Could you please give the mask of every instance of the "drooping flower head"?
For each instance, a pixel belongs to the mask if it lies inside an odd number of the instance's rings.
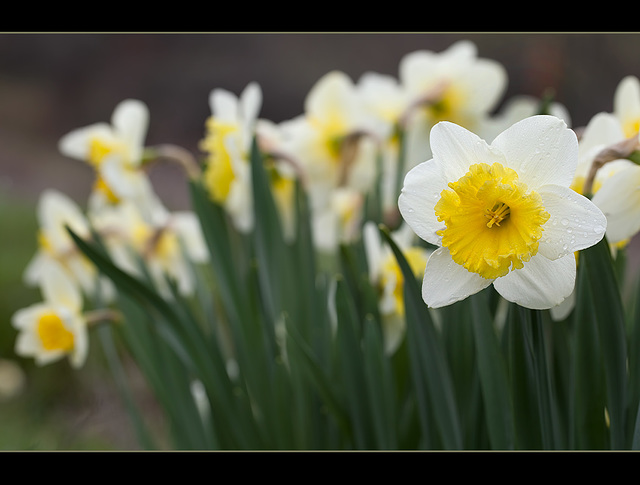
[[[16,353],[21,356],[34,358],[37,364],[42,365],[56,361],[66,356],[74,368],[82,367],[86,359],[88,348],[88,339],[86,323],[81,313],[82,307],[82,295],[59,264],[49,260],[40,283],[44,301],[17,311],[12,318],[12,324],[20,332],[16,341]]]
[[[117,203],[123,198],[144,198],[150,193],[151,189],[145,173],[141,169],[144,151],[144,145],[149,123],[149,114],[147,106],[139,100],[128,99],[119,103],[114,110],[110,123],[98,122],[73,130],[62,137],[59,142],[59,149],[62,154],[88,163],[95,169],[96,179],[92,196],[100,199],[104,204]]]
[[[444,306],[465,298],[491,285],[506,299],[528,308],[545,309],[557,305],[572,292],[575,282],[576,266],[574,252],[597,243],[604,235],[607,221],[601,211],[585,197],[570,189],[578,161],[578,142],[575,134],[557,117],[543,115],[526,118],[499,134],[490,145],[468,130],[449,122],[438,123],[431,131],[432,159],[417,166],[407,174],[399,201],[399,208],[404,219],[420,237],[439,248],[429,257],[423,283],[423,297],[428,305],[434,307]]]

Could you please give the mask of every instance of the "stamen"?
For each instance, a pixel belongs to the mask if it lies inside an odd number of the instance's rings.
[[[510,213],[510,207],[502,202],[496,202],[492,209],[486,209],[485,217],[490,220],[489,221],[486,226],[490,228],[494,225],[499,226],[502,221],[509,217]]]

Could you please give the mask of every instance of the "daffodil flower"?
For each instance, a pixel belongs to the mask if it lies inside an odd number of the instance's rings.
[[[382,326],[385,351],[391,355],[399,346],[404,335],[406,325],[405,316],[404,291],[404,277],[393,253],[388,245],[382,243],[378,228],[375,223],[368,221],[363,228],[363,240],[366,253],[370,283],[380,291],[379,308],[382,319]],[[423,274],[429,256],[432,251],[421,246],[414,244],[415,235],[409,225],[403,224],[399,229],[393,232],[391,236],[402,251],[416,277]]]
[[[344,232],[338,227],[325,226],[332,220],[339,224],[344,218],[338,214],[330,214],[336,207],[336,198],[342,199],[342,195],[335,196],[334,192],[349,193],[358,192],[360,197],[371,189],[376,178],[376,158],[379,142],[373,134],[373,129],[355,85],[347,75],[340,71],[331,71],[318,80],[306,97],[303,114],[280,125],[282,132],[281,146],[283,151],[297,163],[304,175],[306,192],[309,196],[314,225],[322,225],[322,233],[313,232],[321,238],[314,241],[322,251],[337,247],[338,240],[327,237],[331,233],[337,237]],[[338,203],[339,208],[344,208],[343,203]]]
[[[76,247],[68,232],[67,227],[83,238],[89,237],[90,233],[88,221],[77,204],[65,194],[53,189],[47,189],[40,196],[37,207],[38,231],[38,247],[35,254],[26,267],[23,276],[25,283],[31,286],[39,285],[46,274],[46,269],[49,262],[54,261],[60,264],[87,295],[94,295],[96,290],[96,283],[98,276],[96,268]]]
[[[578,161],[578,142],[575,133],[561,120],[553,116],[541,115],[526,118],[499,134],[491,144],[458,125],[447,122],[438,123],[431,131],[432,159],[417,166],[407,174],[399,201],[399,208],[404,219],[421,238],[438,247],[428,260],[423,281],[423,298],[430,307],[446,306],[474,294],[491,285],[507,300],[531,309],[547,309],[557,305],[570,295],[575,285],[576,265],[574,252],[594,245],[604,237],[607,221],[603,214],[590,200],[570,189]]]
[[[126,163],[137,164],[141,163],[144,147],[144,141],[147,132],[149,115],[145,104],[136,100],[124,100],[116,106],[111,118],[111,123],[99,122],[71,131],[60,139],[59,146],[61,153],[70,157],[87,162],[97,168],[106,156],[115,153],[121,155]]]
[[[12,318],[12,324],[19,332],[15,346],[16,353],[21,356],[34,358],[37,364],[42,365],[56,361],[66,356],[74,368],[79,368],[84,364],[88,350],[88,336],[86,323],[82,314],[82,296],[67,274],[57,263],[47,261],[41,282],[43,301],[17,311]]]
[[[487,139],[487,134],[483,133],[489,114],[495,107],[506,88],[507,82],[506,69],[495,60],[479,58],[476,45],[470,41],[463,40],[455,43],[440,53],[424,50],[420,50],[409,53],[401,59],[399,67],[399,81],[410,97],[412,105],[406,115],[407,145],[408,152],[419,154],[422,160],[429,158],[429,132],[438,121],[449,121],[469,129]]]
[[[539,114],[541,100],[532,96],[522,95],[517,95],[507,100],[501,110],[484,121],[482,128],[482,137],[486,140],[492,140],[500,133],[513,124],[526,118],[532,116]],[[557,102],[550,102],[547,113],[563,120],[570,128],[571,124],[571,118],[570,114],[565,106]]]
[[[398,80],[391,76],[379,74],[374,72],[366,72],[358,81],[356,87],[364,109],[369,119],[370,130],[380,142],[381,169],[380,186],[382,201],[382,207],[385,212],[397,210],[397,190],[398,170],[405,176],[405,158],[401,160],[401,142],[399,134],[403,122],[403,118],[410,104],[410,96]]]
[[[58,145],[61,153],[72,158],[89,163],[95,170],[96,178],[90,198],[90,205],[93,211],[106,206],[116,204],[125,199],[134,200],[143,207],[153,204],[155,196],[147,175],[142,168],[145,138],[148,130],[149,116],[147,105],[138,100],[128,99],[119,103],[114,110],[110,123],[99,122],[73,130],[62,137]]]
[[[234,224],[240,232],[249,232],[254,225],[251,174],[249,160],[251,144],[255,128],[256,121],[262,102],[262,93],[257,83],[249,83],[239,97],[224,89],[216,89],[211,92],[209,102],[212,115],[206,122],[207,133],[201,144],[201,149],[209,155],[203,178],[212,199],[224,207],[231,216]]]
[[[165,280],[166,276],[173,278],[177,284],[178,291],[183,295],[191,295],[195,288],[195,281],[190,263],[200,264],[206,262],[209,256],[197,217],[190,211],[168,213],[161,223],[146,220],[136,205],[129,203],[122,203],[108,211],[103,211],[91,221],[103,238],[105,244],[115,264],[123,270],[139,277],[142,273],[138,261],[143,260],[154,282],[163,296],[170,297],[170,292]]]

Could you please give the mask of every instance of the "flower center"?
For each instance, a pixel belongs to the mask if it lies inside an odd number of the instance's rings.
[[[509,217],[510,213],[510,207],[502,202],[498,202],[490,209],[485,209],[485,216],[488,220],[487,227],[491,228],[494,224],[500,226],[501,222]]]
[[[37,332],[44,349],[50,351],[61,350],[67,352],[73,349],[74,345],[74,335],[64,325],[60,317],[56,313],[44,313],[39,319],[37,325]]]
[[[445,223],[446,228],[437,232],[442,238],[442,245],[448,248],[454,261],[482,277],[493,279],[506,275],[510,270],[522,268],[524,263],[537,253],[544,225],[550,216],[544,209],[540,195],[534,191],[529,191],[526,185],[518,181],[518,176],[516,172],[497,163],[490,164],[481,163],[472,165],[467,173],[457,181],[448,184],[449,188],[442,191],[440,199],[434,208],[438,220]]]

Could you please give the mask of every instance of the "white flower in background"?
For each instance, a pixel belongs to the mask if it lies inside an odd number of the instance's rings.
[[[578,142],[575,134],[557,117],[543,115],[526,118],[499,134],[490,145],[471,132],[453,123],[441,122],[431,132],[432,159],[417,166],[407,174],[399,203],[401,215],[419,237],[439,247],[428,259],[423,282],[423,298],[430,307],[445,306],[472,295],[491,285],[507,300],[531,309],[547,309],[557,305],[570,295],[575,285],[576,265],[574,252],[594,245],[604,237],[607,222],[601,211],[588,199],[570,189],[578,162]]]
[[[621,125],[614,115],[602,112],[593,116],[585,128],[579,141],[578,158],[578,164],[571,188],[582,195],[590,195],[585,193],[585,183],[590,176],[596,158],[603,150],[623,140],[624,136]],[[597,193],[604,181],[615,173],[634,164],[630,160],[620,159],[607,163],[598,170],[590,183],[591,188],[587,191],[591,194]],[[559,305],[550,309],[552,318],[556,321],[560,321],[566,318],[574,308],[576,299],[575,288],[571,295]],[[610,245],[612,254],[616,251],[619,244]]]
[[[409,97],[406,91],[394,77],[367,71],[358,81],[357,86],[358,95],[361,96],[363,108],[369,119],[370,129],[379,141],[381,153],[381,186],[382,206],[384,211],[397,209],[397,191],[398,171],[401,171],[400,177],[404,177],[405,165],[399,166],[400,149],[399,128],[409,105]]]
[[[249,232],[254,226],[250,158],[250,151],[257,118],[262,102],[262,91],[257,83],[249,83],[239,97],[224,89],[216,89],[211,92],[209,102],[212,114],[206,123],[207,133],[201,144],[201,149],[208,154],[207,164],[203,176],[204,183],[214,201],[223,206],[230,215],[235,226],[240,232]]]
[[[348,244],[356,240],[360,235],[363,212],[363,195],[355,189],[347,187],[338,187],[329,193],[330,200],[326,206],[316,208],[312,218],[312,229],[315,245],[320,251],[329,252],[335,251],[340,243]]]
[[[197,217],[192,212],[186,211],[170,213],[161,225],[146,220],[136,206],[130,203],[122,203],[108,211],[103,211],[91,221],[100,234],[115,264],[123,270],[135,276],[141,276],[140,259],[144,262],[155,284],[163,296],[170,297],[170,292],[165,280],[167,276],[175,280],[179,293],[186,296],[191,295],[195,289],[195,280],[190,263],[200,264],[207,261],[209,256]]]
[[[640,82],[636,76],[626,76],[619,84],[614,94],[614,109],[613,113],[619,121],[622,127],[625,137],[628,138],[639,133],[640,126]]]
[[[624,243],[640,231],[640,167],[635,164],[614,173],[603,181],[601,186],[591,200],[599,207],[607,218],[607,229],[606,233],[608,242],[614,245]],[[602,168],[606,169],[609,163]]]
[[[429,132],[438,121],[449,121],[455,123],[483,136],[484,123],[504,92],[507,84],[507,76],[504,67],[496,61],[477,57],[477,46],[469,41],[463,40],[455,43],[440,53],[424,50],[419,50],[408,54],[401,59],[399,67],[399,80],[408,93],[414,106],[408,118],[408,151],[413,154],[410,159],[417,155],[416,160],[426,159],[431,156],[429,149]]]
[[[47,189],[41,195],[37,205],[38,235],[38,249],[24,271],[24,282],[30,286],[40,285],[45,275],[48,263],[52,261],[59,263],[86,295],[95,296],[98,273],[95,267],[77,248],[66,228],[67,226],[80,237],[85,238],[90,237],[89,223],[76,203],[66,195],[54,189]]]
[[[88,163],[95,168],[96,178],[92,195],[94,205],[116,204],[122,199],[134,199],[143,204],[153,193],[147,175],[142,169],[145,139],[149,122],[149,115],[147,106],[139,100],[126,99],[117,105],[112,115],[111,123],[99,122],[71,131],[59,140],[59,149],[62,154]]]
[[[322,226],[322,234],[315,230],[314,235],[322,239],[315,242],[323,249],[336,247],[338,240],[329,241],[328,234],[337,236],[343,232],[340,227],[330,227],[320,221],[342,221],[342,216],[329,214],[336,206],[335,191],[346,193],[357,192],[363,196],[371,187],[376,178],[376,157],[379,143],[372,134],[368,123],[370,118],[366,115],[354,84],[347,75],[339,71],[331,71],[322,77],[312,88],[305,99],[305,109],[303,114],[280,125],[282,132],[282,150],[299,165],[304,177],[306,191],[309,197],[314,226]],[[340,208],[345,207],[338,202]]]
[[[624,140],[625,136],[621,125],[615,116],[609,113],[602,112],[593,116],[585,128],[579,142],[579,159],[574,181],[571,186],[574,190],[584,195],[591,195],[596,193],[608,177],[621,170],[636,165],[628,159],[621,159],[610,161],[598,169],[591,184],[590,194],[584,194],[584,185],[590,175],[596,157],[604,150]]]
[[[541,100],[532,96],[519,95],[513,97],[506,101],[500,112],[491,116],[484,121],[482,131],[482,137],[489,141],[513,124],[528,117],[540,114]],[[548,107],[548,114],[561,119],[566,123],[568,127],[571,127],[571,119],[570,114],[565,106],[557,102],[551,102]]]
[[[373,286],[380,291],[379,308],[382,319],[385,351],[391,355],[400,345],[406,329],[404,296],[404,277],[395,257],[389,246],[382,243],[377,225],[369,221],[363,226],[363,238],[369,272],[369,279]],[[408,225],[403,224],[399,229],[393,232],[391,236],[403,253],[407,261],[417,278],[423,275],[431,250],[414,244],[416,236]]]
[[[19,332],[15,346],[16,353],[21,356],[34,358],[37,364],[42,365],[56,361],[66,356],[74,368],[79,368],[84,364],[88,350],[88,336],[86,323],[82,315],[82,295],[62,268],[56,262],[47,262],[41,281],[41,288],[43,296],[43,302],[35,304],[17,311],[12,318],[12,324]]]
[[[590,191],[593,203],[601,209],[608,221],[606,235],[613,248],[623,245],[640,230],[640,198],[637,194],[640,186],[640,167],[628,159],[621,158],[609,161],[597,169]],[[575,182],[573,186],[574,190],[581,192],[596,157],[604,150],[626,140],[638,136],[628,127],[634,124],[628,121],[628,125],[621,124],[621,117],[608,113],[599,113],[590,120],[580,141],[581,155]],[[633,78],[626,78],[628,83],[622,83],[616,94],[616,99],[620,99],[621,93],[629,90],[629,86],[635,85]]]

